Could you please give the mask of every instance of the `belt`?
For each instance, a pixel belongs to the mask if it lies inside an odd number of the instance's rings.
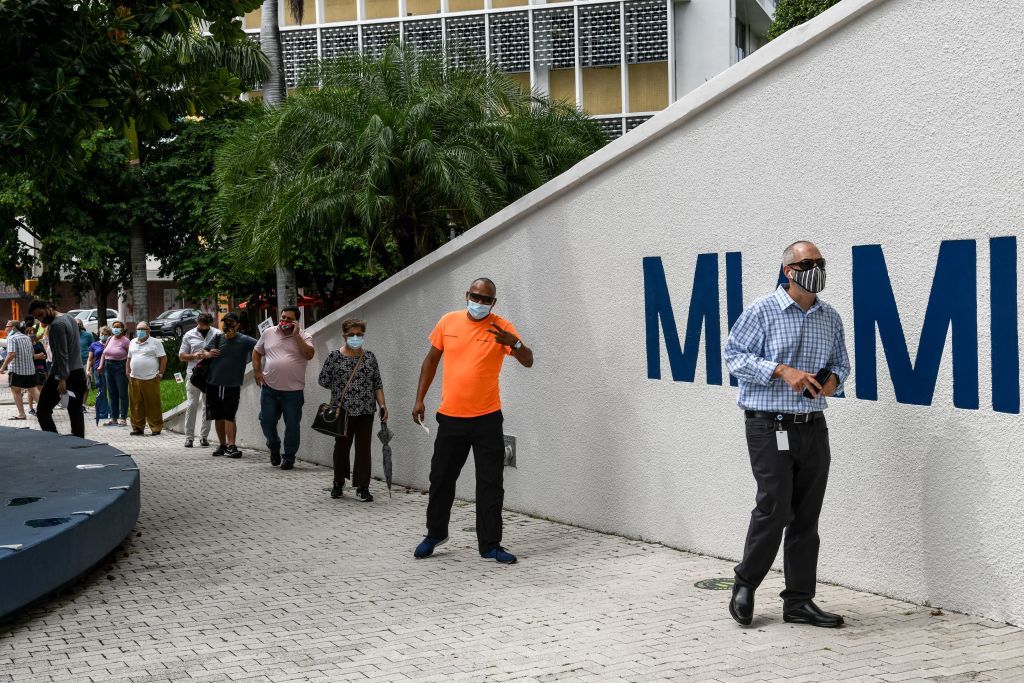
[[[820,411],[805,413],[794,414],[790,413],[780,413],[760,411],[744,410],[745,418],[764,419],[786,424],[799,424],[808,423],[824,417],[824,413]]]

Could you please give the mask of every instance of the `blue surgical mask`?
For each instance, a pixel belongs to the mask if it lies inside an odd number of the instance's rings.
[[[145,330],[137,330],[136,335],[137,333],[137,338],[141,340],[146,338],[148,334]]]
[[[491,306],[471,301],[467,301],[467,308],[470,316],[476,320],[481,320],[487,316],[490,312]]]
[[[347,338],[346,342],[348,346],[352,349],[357,350],[363,346],[364,340],[363,336],[352,336]]]
[[[113,334],[116,336],[121,336],[124,332],[123,328],[113,328]]]
[[[106,342],[109,338],[109,336],[107,335],[100,335],[100,341],[102,342]]]

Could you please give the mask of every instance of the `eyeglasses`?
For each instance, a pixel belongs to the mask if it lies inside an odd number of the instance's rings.
[[[815,267],[818,267],[824,271],[826,267],[826,261],[823,257],[817,259],[804,259],[800,261],[788,264],[788,266],[797,268],[802,271],[809,270]]]
[[[495,297],[485,295],[473,292],[467,292],[467,295],[472,301],[486,305],[491,305],[496,301]]]

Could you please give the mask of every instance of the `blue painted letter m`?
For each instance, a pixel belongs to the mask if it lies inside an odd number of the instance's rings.
[[[661,379],[660,331],[663,331],[673,381],[694,382],[702,326],[705,330],[705,358],[708,384],[722,384],[721,339],[718,276],[718,255],[714,253],[698,254],[685,333],[685,345],[681,347],[661,257],[647,257],[643,258],[648,378]]]

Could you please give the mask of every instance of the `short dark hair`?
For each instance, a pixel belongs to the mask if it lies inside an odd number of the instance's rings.
[[[204,323],[212,326],[213,320],[213,316],[208,313],[201,313],[197,318],[197,323]]]
[[[230,312],[223,316],[222,321],[231,320],[237,323],[240,323],[240,318],[236,313]]]
[[[46,301],[40,300],[32,300],[29,305],[27,310],[30,312],[42,309],[46,309],[50,307],[50,303]]]
[[[284,306],[280,311],[279,315],[289,311],[294,313],[297,319],[301,316],[299,308],[296,306]]]
[[[355,318],[351,318],[344,321],[343,320],[342,327],[343,334],[348,334],[354,327],[359,327],[365,335],[366,330],[366,324],[364,320]]]
[[[495,284],[490,278],[484,277],[478,277],[471,283],[470,288],[474,285],[479,282],[483,282],[488,284],[494,292],[494,296],[498,295],[497,294],[497,289]]]

